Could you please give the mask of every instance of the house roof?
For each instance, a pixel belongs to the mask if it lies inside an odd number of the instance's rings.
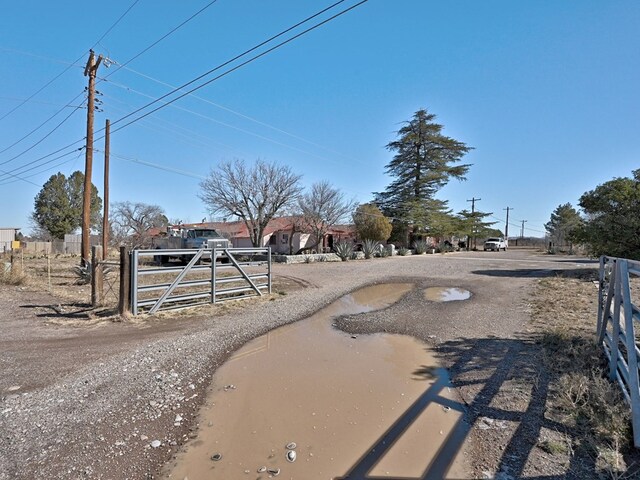
[[[211,228],[232,238],[250,238],[249,231],[244,221],[236,221],[232,222],[209,222],[188,224],[174,225],[175,228]],[[264,237],[279,231],[291,231],[293,222],[297,217],[288,216],[286,217],[278,217],[271,219],[263,233]],[[352,225],[335,225],[329,229],[328,234],[340,234],[344,235],[353,233],[356,228]]]

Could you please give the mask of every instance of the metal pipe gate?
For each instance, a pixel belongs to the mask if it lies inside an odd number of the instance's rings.
[[[271,270],[271,248],[216,248],[211,249],[135,250],[131,251],[131,310],[133,315],[145,312],[152,314],[162,310],[185,308],[211,303],[216,303],[258,296],[271,292],[272,279]],[[176,257],[187,265],[177,265],[170,261]],[[201,261],[209,259],[210,265],[202,265]]]
[[[640,376],[638,368],[640,351],[637,345],[635,332],[636,322],[640,322],[640,308],[632,302],[630,282],[630,275],[640,276],[640,262],[626,259],[602,256],[600,260],[597,330],[598,343],[602,345],[609,362],[609,376],[611,380],[617,382],[621,388],[624,396],[631,408],[634,442],[635,448],[640,448]]]

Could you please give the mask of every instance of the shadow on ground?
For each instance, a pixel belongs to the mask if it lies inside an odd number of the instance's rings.
[[[80,320],[88,320],[92,318],[104,318],[113,316],[118,314],[117,308],[112,308],[94,307],[90,304],[76,303],[62,303],[58,304],[27,304],[19,306],[25,309],[35,309],[44,310],[43,314],[38,312],[35,316],[39,318],[56,318]]]
[[[442,362],[450,366],[449,370],[439,369],[425,371],[419,368],[413,373],[418,376],[435,376],[436,380],[409,409],[404,412],[384,435],[378,439],[341,480],[374,480],[368,473],[427,407],[433,403],[463,412],[464,415],[446,439],[437,454],[420,477],[409,479],[393,478],[397,480],[431,480],[449,478],[446,473],[468,436],[473,435],[476,452],[481,452],[481,465],[474,465],[473,478],[552,480],[569,479],[582,480],[603,478],[598,474],[594,456],[583,447],[562,456],[543,451],[542,438],[549,433],[565,438],[575,444],[580,444],[575,431],[563,424],[549,418],[547,405],[551,379],[539,360],[540,348],[533,337],[518,339],[489,338],[451,341],[439,345],[437,352]],[[448,386],[453,386],[463,393],[466,405],[445,398],[439,394]],[[448,371],[454,380],[450,382]]]
[[[476,275],[480,275],[496,277],[530,278],[542,278],[559,276],[569,278],[585,278],[593,276],[597,274],[597,271],[592,268],[584,268],[568,270],[542,269],[532,268],[524,268],[520,269],[495,269],[477,270],[470,272]]]

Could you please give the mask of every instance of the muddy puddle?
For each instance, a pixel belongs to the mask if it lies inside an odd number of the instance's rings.
[[[205,405],[200,413],[198,437],[178,455],[164,477],[175,479],[264,479],[273,478],[302,480],[376,477],[397,478],[468,478],[462,452],[462,409],[449,385],[446,370],[440,368],[426,344],[406,336],[383,334],[351,336],[334,328],[331,319],[339,315],[368,312],[391,305],[414,287],[410,283],[371,286],[344,297],[307,319],[275,330],[248,343],[216,372]]]
[[[424,296],[426,300],[437,302],[444,302],[465,300],[469,299],[472,295],[470,291],[464,289],[451,287],[429,287],[424,290]]]

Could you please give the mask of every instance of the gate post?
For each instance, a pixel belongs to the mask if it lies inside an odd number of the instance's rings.
[[[92,272],[91,279],[91,302],[93,307],[102,306],[104,297],[103,282],[103,273],[104,267],[101,262],[102,256],[102,247],[94,245],[92,248],[91,268]]]
[[[120,315],[131,312],[131,305],[130,300],[131,296],[130,281],[130,257],[129,248],[122,246],[120,249],[120,273],[119,296],[119,305],[118,310]]]

